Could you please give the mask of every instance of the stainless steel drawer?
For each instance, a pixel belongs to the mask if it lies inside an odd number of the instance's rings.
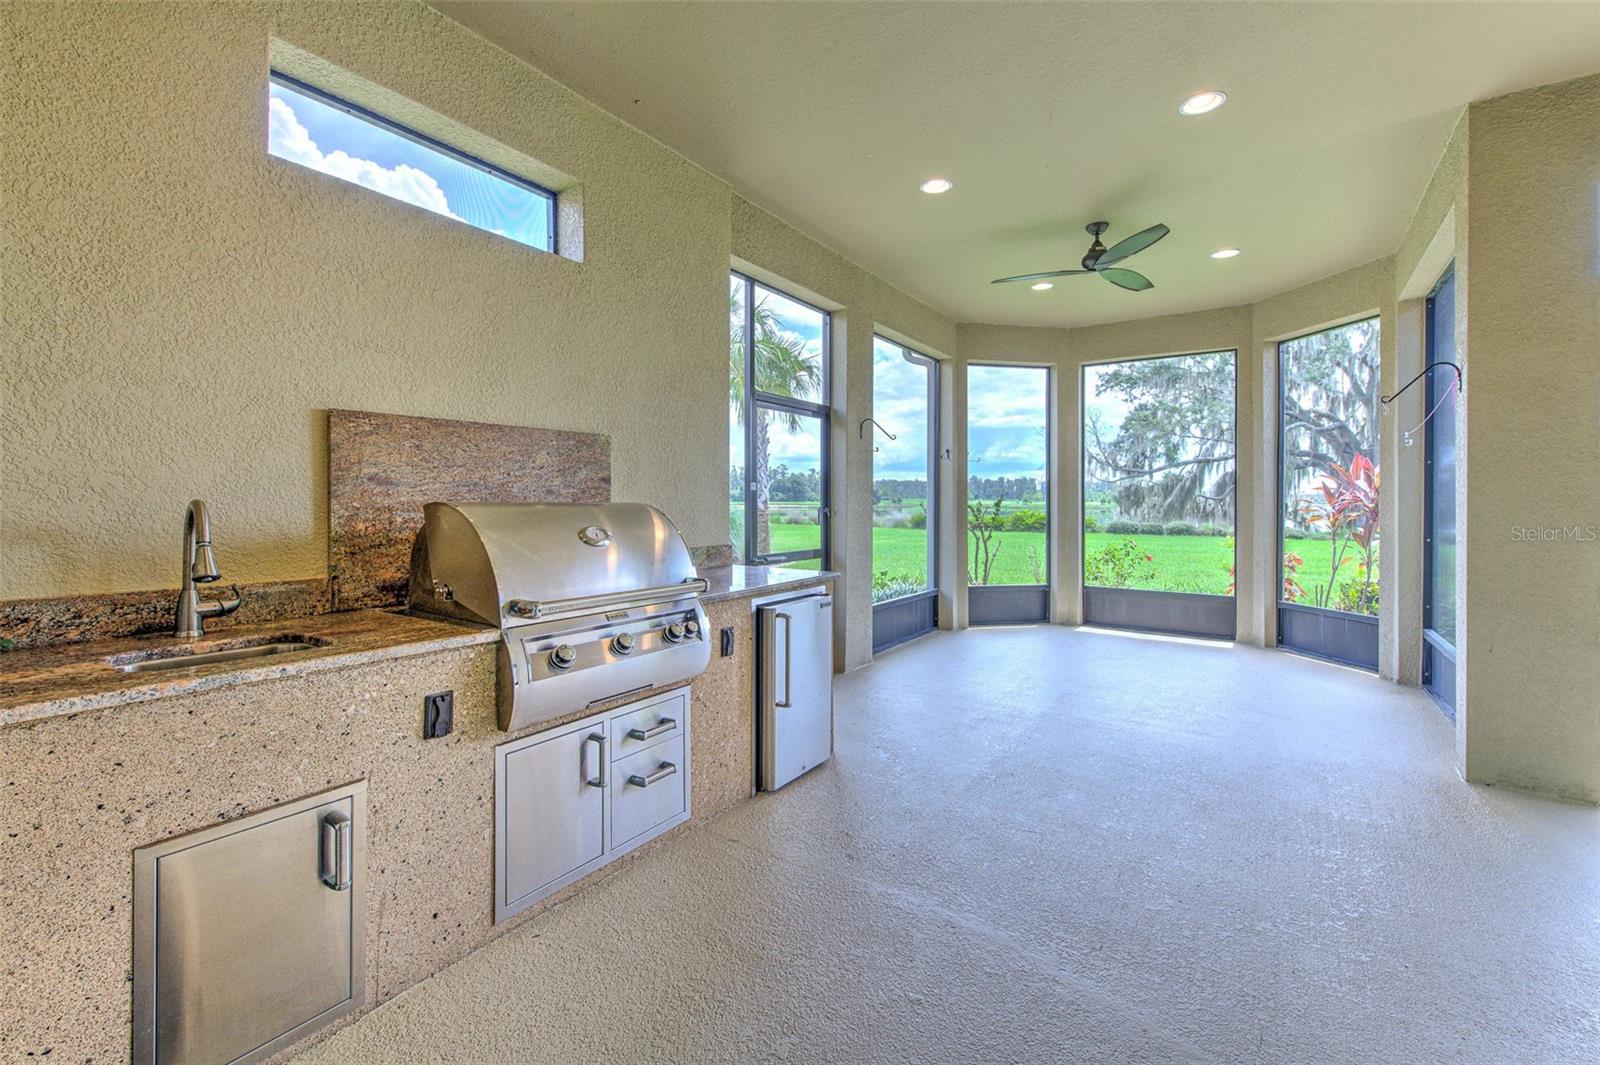
[[[663,740],[681,736],[686,720],[688,692],[684,689],[629,706],[610,719],[613,759],[621,759]]]
[[[638,751],[613,763],[611,797],[612,848],[626,847],[632,841],[669,821],[684,819],[688,808],[689,781],[683,736],[679,736]]]

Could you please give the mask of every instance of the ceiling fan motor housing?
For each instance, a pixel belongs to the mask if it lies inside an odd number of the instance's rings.
[[[1089,224],[1085,227],[1087,232],[1093,237],[1093,243],[1081,261],[1082,269],[1093,271],[1097,262],[1107,249],[1100,239],[1100,235],[1109,227],[1109,223],[1105,221],[1097,221]]]

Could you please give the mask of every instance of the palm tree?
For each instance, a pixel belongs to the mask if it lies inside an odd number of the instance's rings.
[[[754,306],[755,391],[801,400],[817,400],[821,382],[820,362],[808,357],[801,340],[785,333],[778,318],[761,297]],[[789,431],[799,431],[802,425],[799,414],[767,408],[768,417],[758,417],[755,424],[754,480],[756,501],[757,554],[767,554],[771,548],[769,515],[772,472],[769,458],[771,417],[779,418]],[[743,285],[729,296],[730,346],[730,411],[735,425],[744,425],[746,393],[745,382]]]

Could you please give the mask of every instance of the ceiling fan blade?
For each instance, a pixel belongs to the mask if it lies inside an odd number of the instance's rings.
[[[1072,269],[1012,276],[996,279],[990,284],[997,284],[1013,282],[1031,281],[1071,275],[1082,274],[1092,272],[1079,269]]]
[[[1155,286],[1147,277],[1130,269],[1113,267],[1096,271],[1105,279],[1118,286],[1133,291],[1142,291],[1151,289]]]
[[[1108,249],[1097,261],[1097,265],[1102,266],[1113,264],[1129,257],[1147,248],[1163,238],[1171,231],[1165,224],[1157,224],[1120,241]]]

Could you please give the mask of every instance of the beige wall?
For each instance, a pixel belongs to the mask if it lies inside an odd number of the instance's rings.
[[[732,194],[723,182],[425,6],[393,2],[366,4],[11,5],[4,9],[3,289],[5,320],[0,366],[6,417],[0,421],[0,599],[174,586],[183,506],[194,495],[210,501],[224,576],[241,582],[322,576],[326,572],[326,408],[344,407],[602,432],[613,438],[614,496],[661,505],[694,544],[726,542],[726,276],[733,256],[836,307],[835,535],[847,636],[840,664],[858,664],[870,657],[870,527],[849,518],[870,512],[870,448],[845,429],[871,412],[871,331],[880,322],[935,353],[954,349],[953,323]],[[583,210],[583,262],[545,255],[265,154],[268,45],[274,37],[532,158],[579,183]]]
[[[613,438],[615,496],[662,505],[694,544],[726,541],[722,475],[684,457],[721,453],[725,445],[725,303],[730,191],[717,179],[421,5],[218,4],[8,5],[3,16],[6,53],[3,258],[5,419],[0,420],[0,597],[173,586],[184,503],[195,495],[210,501],[224,576],[243,581],[320,576],[326,569],[325,408],[346,407],[604,432]],[[544,254],[266,155],[266,52],[275,35],[578,178],[585,187],[585,262]]]
[[[1470,109],[1466,175],[1470,200],[1471,294],[1466,323],[1464,564],[1465,768],[1466,777],[1600,802],[1600,447],[1600,75],[1474,104]]]

